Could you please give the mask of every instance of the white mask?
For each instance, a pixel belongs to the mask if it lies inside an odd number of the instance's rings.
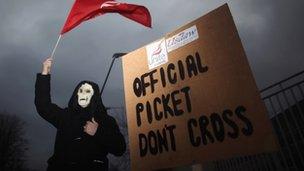
[[[94,93],[94,91],[91,85],[87,83],[84,84],[83,83],[79,89],[78,90],[78,94],[77,92],[78,98],[78,104],[83,108],[87,107],[90,103],[90,101]]]

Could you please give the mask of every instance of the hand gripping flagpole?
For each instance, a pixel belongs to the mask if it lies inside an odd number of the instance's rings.
[[[60,34],[54,47],[50,57],[52,59],[54,59],[54,55],[60,41],[62,37],[62,34]]]

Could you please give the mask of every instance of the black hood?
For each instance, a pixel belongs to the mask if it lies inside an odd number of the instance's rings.
[[[84,111],[89,113],[90,117],[94,117],[96,121],[101,121],[104,116],[107,115],[106,110],[102,102],[102,100],[100,94],[99,86],[95,83],[90,81],[81,81],[75,88],[69,102],[68,107],[69,111],[70,111],[77,115]],[[94,91],[94,93],[90,101],[90,103],[86,108],[82,108],[78,103],[78,97],[77,93],[79,88],[85,83],[90,84],[92,87]]]

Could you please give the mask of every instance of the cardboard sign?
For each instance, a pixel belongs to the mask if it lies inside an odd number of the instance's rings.
[[[277,150],[277,146],[267,114],[266,109],[261,99],[234,23],[228,7],[225,5],[186,25],[158,40],[146,46],[134,51],[123,57],[123,65],[125,100],[127,116],[132,170],[149,170],[174,167],[184,165],[227,158],[235,156],[254,154]]]

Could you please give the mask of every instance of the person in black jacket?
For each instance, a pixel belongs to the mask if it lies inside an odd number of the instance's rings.
[[[108,163],[107,154],[110,153],[120,157],[125,152],[126,148],[125,141],[114,118],[108,115],[104,106],[100,94],[98,84],[88,81],[83,81],[78,84],[75,89],[70,100],[67,108],[61,108],[51,102],[50,91],[50,71],[52,63],[52,59],[48,58],[43,64],[43,68],[42,73],[37,74],[37,77],[35,87],[35,103],[37,111],[40,116],[57,128],[57,131],[53,155],[48,159],[48,171],[59,170],[97,170],[104,171],[108,170]]]

